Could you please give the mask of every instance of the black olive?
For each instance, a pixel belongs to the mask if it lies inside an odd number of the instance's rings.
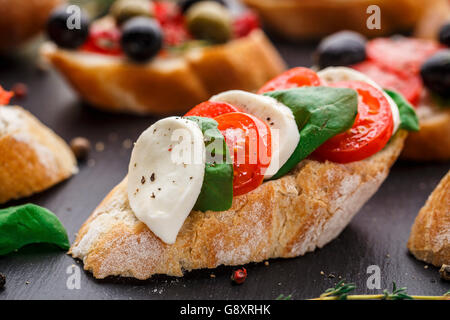
[[[425,61],[421,68],[421,75],[425,86],[433,92],[440,95],[444,97],[450,97],[450,49],[446,49],[438,52]]]
[[[223,5],[224,6],[226,6],[226,2],[223,0],[182,0],[178,2],[181,9],[184,14],[193,4],[194,4],[201,1],[214,1],[219,3]]]
[[[153,19],[145,17],[135,17],[127,21],[123,26],[122,30],[121,45],[123,50],[128,57],[139,62],[143,62],[153,57],[161,50],[163,42],[163,37],[161,29],[158,23]]]
[[[325,38],[321,41],[316,52],[316,62],[319,66],[321,68],[332,66],[346,66],[358,63],[364,61],[366,58],[366,39],[361,35],[355,32],[349,31],[341,31]]]
[[[53,10],[48,19],[46,28],[49,38],[59,46],[64,48],[75,49],[82,45],[88,37],[89,31],[89,26],[90,22],[86,15],[81,10],[79,18],[77,16],[77,12],[70,11],[66,5]],[[79,26],[77,24],[79,20]]]
[[[439,32],[439,41],[443,44],[450,47],[450,22],[442,26]]]

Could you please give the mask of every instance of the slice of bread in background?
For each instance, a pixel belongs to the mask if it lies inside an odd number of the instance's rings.
[[[420,211],[413,224],[409,240],[407,245],[409,250],[416,258],[440,267],[443,264],[450,264],[450,170],[429,197],[424,206]]]
[[[232,89],[240,89],[250,91],[256,90],[266,82],[284,71],[285,65],[279,54],[261,30],[255,30],[247,36],[229,42],[225,44],[190,50],[182,55],[174,57],[158,57],[146,64],[137,64],[127,61],[123,58],[84,52],[62,50],[49,43],[43,46],[42,53],[62,74],[71,84],[84,100],[97,107],[109,111],[164,115],[184,113],[197,104],[220,92]]]
[[[421,161],[450,161],[450,107],[440,107],[436,105],[429,95],[425,93],[416,111],[418,115],[420,124],[420,132],[411,132],[408,136],[402,153],[401,158],[406,160]]]
[[[425,1],[413,0],[338,0],[243,0],[244,3],[258,12],[267,26],[278,34],[290,39],[303,39],[318,38],[344,29],[353,30],[369,36],[377,36],[388,35],[395,32],[412,29],[423,14],[424,10],[434,2],[440,0],[429,0]],[[370,14],[366,12],[370,5],[377,5],[380,9],[381,19],[381,29],[369,29],[366,24]]]
[[[46,189],[66,179],[78,171],[75,158],[68,145],[58,136],[27,111],[18,106],[0,106],[0,204],[9,200],[21,198]]]
[[[6,51],[15,48],[34,36],[36,35],[44,29],[47,19],[52,9],[64,2],[64,0],[0,0],[0,51]]]
[[[182,276],[185,270],[212,268],[222,265],[238,265],[280,257],[286,258],[298,256],[322,247],[339,235],[362,206],[378,189],[387,176],[390,168],[400,154],[407,132],[400,130],[383,150],[365,160],[346,164],[305,160],[287,175],[279,179],[266,182],[252,192],[234,198],[232,208],[222,212],[191,212],[179,233],[176,242],[172,245],[165,244],[150,231],[145,224],[137,220],[129,205],[126,190],[127,178],[114,188],[95,210],[81,228],[69,253],[83,260],[85,269],[91,271],[97,279],[115,275],[145,279],[155,274],[165,274],[173,276]]]

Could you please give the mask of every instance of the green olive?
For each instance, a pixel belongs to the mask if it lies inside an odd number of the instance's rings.
[[[117,0],[113,5],[110,10],[116,21],[119,26],[129,19],[133,17],[140,16],[148,17],[152,16],[152,3],[147,0]]]
[[[228,41],[232,35],[232,21],[230,12],[227,8],[215,1],[200,1],[190,7],[186,13],[186,20],[188,29],[195,38],[209,41],[215,43],[223,43]]]

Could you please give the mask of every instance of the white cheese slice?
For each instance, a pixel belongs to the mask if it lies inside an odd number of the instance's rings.
[[[299,143],[300,137],[299,131],[292,112],[288,107],[271,97],[260,95],[238,90],[232,90],[213,96],[210,101],[229,103],[241,109],[245,112],[255,116],[268,124],[271,130],[272,136],[272,156],[270,164],[265,173],[265,178],[268,179],[275,175],[278,171],[286,162],[292,154]]]
[[[384,95],[388,101],[391,109],[393,120],[394,125],[393,134],[395,134],[400,126],[400,116],[399,111],[397,105],[389,95],[385,93],[383,89],[374,81],[369,77],[362,73],[356,70],[346,67],[328,67],[317,73],[321,79],[328,83],[331,83],[343,81],[362,81],[367,83],[380,90]]]
[[[173,244],[181,227],[194,206],[200,193],[203,182],[205,169],[205,149],[203,135],[199,127],[195,122],[177,117],[170,117],[158,121],[141,134],[134,146],[130,160],[128,178],[128,197],[130,205],[137,218],[146,224],[153,233],[166,243]]]

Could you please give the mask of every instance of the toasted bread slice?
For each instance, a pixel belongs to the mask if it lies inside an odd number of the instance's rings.
[[[132,63],[123,58],[84,52],[62,50],[47,42],[42,49],[42,53],[66,78],[84,99],[91,104],[105,110],[143,114],[159,114],[164,115],[182,113],[215,94],[232,89],[255,90],[285,69],[285,64],[273,46],[261,30],[256,30],[245,37],[230,41],[227,44],[188,50],[185,54],[174,57],[158,57],[144,65]]]
[[[450,170],[429,197],[423,208],[420,211],[413,224],[409,240],[407,246],[411,253],[418,259],[432,264],[436,266],[440,266],[444,264],[450,264]]]
[[[48,188],[66,179],[78,171],[75,158],[68,145],[58,136],[28,112],[18,106],[0,106],[0,203],[30,195]]]
[[[65,1],[63,0],[0,0],[0,51],[6,51],[20,45],[25,41],[36,35],[44,29],[48,17],[52,9]]]
[[[419,118],[420,126],[420,131],[410,133],[406,141],[405,146],[401,155],[402,159],[417,161],[450,161],[450,107],[440,107],[435,104],[426,92],[425,92],[420,104],[416,110]]]
[[[450,2],[447,0],[434,0],[429,6],[426,10],[417,24],[414,31],[414,36],[419,38],[430,39],[436,39],[439,33],[440,28],[446,23],[450,20]]]
[[[245,4],[259,12],[264,22],[277,33],[291,39],[317,38],[345,29],[353,30],[369,36],[376,36],[387,35],[397,31],[411,29],[420,18],[426,7],[436,0],[423,1],[411,0],[380,0],[376,1],[366,0],[244,0]],[[366,12],[371,5],[377,5],[380,9],[381,16],[380,20],[381,24],[380,28],[369,29],[367,24],[369,17],[373,12]]]
[[[155,274],[165,274],[173,276],[182,276],[184,270],[216,267],[220,265],[238,265],[280,257],[287,258],[302,255],[326,244],[339,234],[363,205],[377,190],[388,174],[390,168],[400,153],[407,133],[400,130],[384,149],[368,159],[343,165],[335,163],[304,160],[289,174],[277,180],[269,181],[247,194],[233,198],[232,209],[221,212],[191,212],[179,233],[176,242],[171,245],[165,244],[150,231],[145,224],[137,220],[128,203],[126,178],[112,190],[81,228],[70,251],[73,257],[82,259],[86,270],[91,271],[97,279],[115,275],[145,279]]]

